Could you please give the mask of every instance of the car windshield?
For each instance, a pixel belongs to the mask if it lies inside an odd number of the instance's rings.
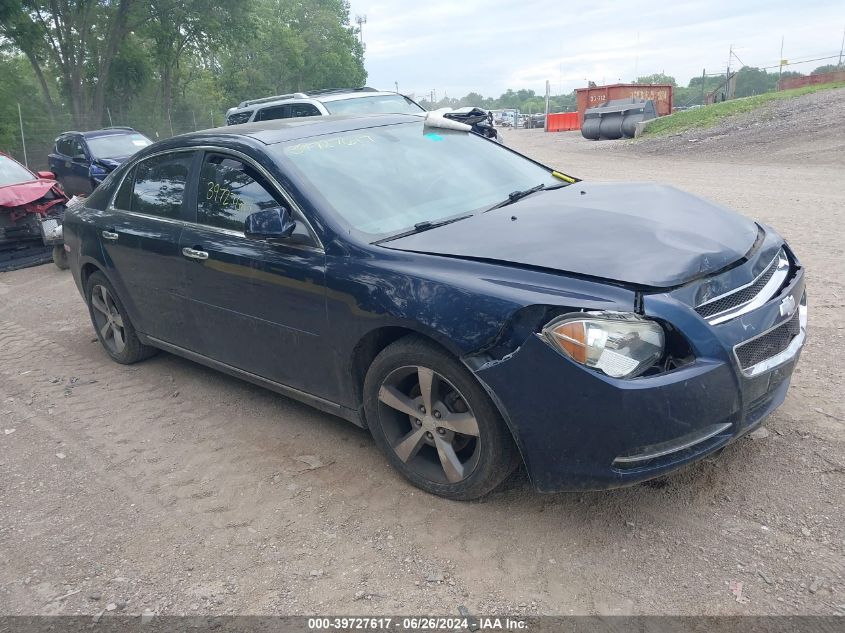
[[[152,141],[140,133],[132,133],[130,134],[113,134],[88,138],[86,140],[91,151],[94,156],[100,158],[113,158],[130,156],[139,150],[151,144]]]
[[[313,185],[342,220],[356,230],[365,233],[373,241],[404,232],[423,222],[433,223],[484,210],[507,199],[512,192],[526,190],[539,185],[554,186],[565,184],[547,169],[491,141],[471,133],[426,127],[421,122],[358,130],[273,146],[270,151],[282,153],[300,174]]]
[[[406,114],[420,114],[426,111],[409,99],[399,94],[385,95],[361,97],[355,97],[324,102],[325,106],[331,114],[389,114],[393,113]]]
[[[29,171],[17,162],[6,156],[0,156],[0,186],[5,186],[18,183],[36,180],[36,177]]]

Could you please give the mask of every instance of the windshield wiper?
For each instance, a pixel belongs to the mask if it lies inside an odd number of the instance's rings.
[[[432,229],[459,221],[470,217],[474,214],[466,214],[461,216],[455,217],[440,221],[425,221],[415,224],[413,228],[407,231],[378,240],[372,243],[378,244],[423,232]]]
[[[534,187],[527,189],[514,191],[508,194],[508,198],[484,210],[484,213],[506,206],[515,202],[532,194],[548,188],[546,184],[542,183]]]

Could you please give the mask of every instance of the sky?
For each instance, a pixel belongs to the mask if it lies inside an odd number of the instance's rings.
[[[692,76],[725,71],[732,44],[736,55],[730,66],[774,66],[779,64],[781,41],[784,37],[783,57],[791,62],[839,54],[845,29],[845,2],[841,0],[716,0],[689,2],[617,2],[589,0],[571,3],[528,0],[505,2],[494,0],[351,0],[351,17],[366,16],[363,32],[368,86],[392,90],[396,81],[401,92],[423,98],[436,89],[436,98],[462,96],[471,91],[496,97],[509,88],[526,88],[544,94],[546,80],[550,81],[552,94],[567,93],[594,80],[597,84],[626,82],[643,75],[665,71],[685,87]],[[792,65],[787,68],[808,73],[818,66],[839,61],[834,59]]]

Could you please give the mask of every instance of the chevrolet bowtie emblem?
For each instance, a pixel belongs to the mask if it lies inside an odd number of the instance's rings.
[[[790,315],[794,313],[796,306],[796,302],[793,296],[791,295],[786,297],[781,301],[779,309],[780,315],[785,317]]]

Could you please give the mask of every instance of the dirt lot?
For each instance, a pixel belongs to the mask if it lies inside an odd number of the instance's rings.
[[[508,144],[582,178],[658,180],[701,194],[777,227],[790,240],[808,268],[811,334],[785,405],[767,421],[768,437],[742,440],[717,457],[655,484],[601,493],[537,496],[521,473],[480,503],[442,501],[414,490],[387,466],[364,431],[287,399],[164,353],[132,368],[111,363],[95,341],[87,313],[69,275],[49,265],[0,275],[0,598],[0,612],[11,614],[96,614],[108,606],[118,612],[276,614],[329,613],[456,613],[460,604],[477,614],[845,614],[845,409],[842,396],[845,347],[845,273],[843,269],[845,153],[826,152],[824,163],[792,159],[781,134],[776,148],[763,142],[738,151],[687,151],[683,139],[655,154],[647,145],[594,144],[577,135],[516,130],[505,133]],[[742,583],[742,599],[733,594],[729,583]]]

